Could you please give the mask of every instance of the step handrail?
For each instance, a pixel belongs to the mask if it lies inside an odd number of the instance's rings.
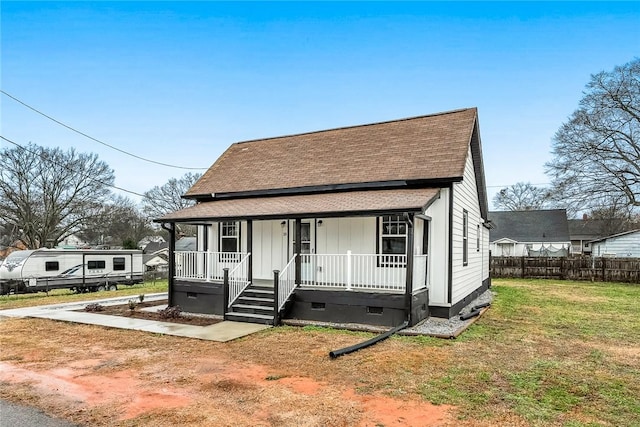
[[[292,258],[278,276],[278,295],[275,295],[275,300],[278,305],[277,313],[280,313],[286,302],[297,286],[295,282],[295,268],[291,268],[295,265],[297,254],[294,254]]]
[[[242,259],[234,269],[229,272],[229,297],[227,303],[227,308],[229,308],[250,285],[251,283],[248,277],[248,264],[247,260],[249,260],[252,252],[248,252]],[[240,277],[236,277],[239,273]]]

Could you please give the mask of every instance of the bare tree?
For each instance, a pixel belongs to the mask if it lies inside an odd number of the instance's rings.
[[[549,190],[534,186],[529,183],[519,182],[511,186],[503,188],[494,196],[493,203],[495,209],[500,210],[515,211],[544,209],[549,207],[551,195]]]
[[[0,217],[4,219],[4,229],[18,230],[20,239],[30,248],[36,248],[47,245],[55,246],[62,240],[72,234],[83,230],[87,220],[97,214],[101,205],[111,195],[109,187],[114,182],[114,174],[105,162],[98,160],[97,155],[78,153],[72,149],[66,152],[58,148],[44,148],[30,143],[27,147],[17,146],[13,148],[6,148],[0,152]]]
[[[143,211],[149,218],[158,218],[168,213],[186,208],[195,204],[192,200],[183,199],[182,195],[186,193],[193,184],[200,178],[201,174],[188,173],[180,178],[171,178],[168,182],[161,186],[156,186],[144,193],[143,206]]]
[[[124,246],[126,241],[132,241],[136,243],[146,236],[154,234],[154,230],[151,226],[149,219],[144,216],[132,200],[123,196],[117,196],[106,202],[101,208],[98,215],[88,221],[88,226],[85,231],[79,234],[82,239],[94,245]]]
[[[577,109],[555,134],[553,144],[553,160],[547,164],[547,172],[553,179],[554,191],[567,203],[588,210],[607,205],[612,200],[622,202],[631,207],[640,207],[640,59],[636,59],[626,64],[615,68],[611,71],[592,75]]]

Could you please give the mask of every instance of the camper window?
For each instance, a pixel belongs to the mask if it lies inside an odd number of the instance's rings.
[[[124,271],[125,269],[125,258],[123,257],[116,257],[118,258],[113,258],[113,270],[116,271]]]
[[[91,261],[88,261],[87,266],[88,269],[104,269],[106,265],[105,261],[103,260],[95,260]]]
[[[45,264],[45,271],[58,271],[59,269],[59,262],[57,261],[46,261]]]

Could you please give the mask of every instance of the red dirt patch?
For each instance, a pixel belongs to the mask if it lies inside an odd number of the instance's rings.
[[[442,426],[448,419],[449,406],[436,406],[422,401],[402,400],[376,395],[360,395],[350,388],[345,388],[303,377],[272,377],[267,374],[268,370],[258,365],[243,365],[210,359],[194,362],[200,390],[187,383],[184,387],[168,386],[157,389],[146,384],[140,372],[131,369],[111,371],[100,375],[94,373],[110,360],[93,358],[73,362],[63,368],[41,370],[21,368],[10,363],[0,362],[0,381],[16,384],[28,384],[40,395],[70,406],[77,411],[84,411],[99,407],[110,406],[119,408],[117,419],[121,421],[130,420],[155,411],[188,407],[201,398],[199,391],[206,391],[231,395],[242,394],[246,399],[258,398],[256,411],[250,414],[256,425],[300,425],[319,426],[331,421],[322,417],[304,413],[306,403],[317,405],[327,405],[327,410],[344,408],[353,411],[354,423],[348,422],[339,425],[356,425],[363,427],[383,425],[387,427],[412,426]],[[288,396],[285,400],[298,402],[304,406],[285,409],[281,406],[273,406],[259,396],[277,396],[283,393]],[[230,407],[226,415],[229,425],[248,425],[245,420]]]

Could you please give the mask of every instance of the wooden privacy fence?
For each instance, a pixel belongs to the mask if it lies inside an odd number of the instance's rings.
[[[492,278],[550,278],[568,280],[584,280],[614,282],[640,283],[640,258],[579,258],[557,257],[491,257],[490,266]]]

